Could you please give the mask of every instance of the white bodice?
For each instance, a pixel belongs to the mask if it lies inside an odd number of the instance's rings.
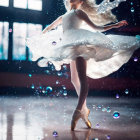
[[[62,17],[62,24],[63,32],[67,31],[65,30],[76,29],[80,28],[80,24],[81,25],[83,20],[78,17],[76,13],[75,9],[73,9],[70,11],[65,13]]]

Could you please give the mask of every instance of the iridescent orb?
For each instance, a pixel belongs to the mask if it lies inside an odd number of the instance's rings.
[[[54,137],[58,136],[58,135],[57,131],[53,131],[53,135]]]
[[[54,41],[53,40],[52,45],[56,45],[56,41]]]
[[[58,76],[62,76],[63,74],[63,73],[58,71],[57,74]]]
[[[34,85],[32,84],[31,88],[34,89]]]
[[[135,11],[133,7],[131,8],[131,12],[134,12]]]
[[[107,112],[111,112],[111,111],[110,107],[107,107]]]
[[[119,94],[116,94],[116,98],[118,99],[119,98]]]
[[[137,62],[138,60],[137,56],[136,58],[135,56],[134,61]]]
[[[113,118],[116,119],[118,119],[120,117],[120,113],[116,111],[113,113]]]
[[[60,84],[61,83],[57,80],[56,79],[56,84]]]
[[[63,95],[66,96],[67,96],[67,92],[68,91],[64,90]]]
[[[102,110],[104,113],[107,109],[106,108],[102,108]]]
[[[32,74],[29,74],[29,77],[32,77]]]
[[[46,91],[48,92],[52,92],[52,87],[48,86],[47,88],[46,86]]]
[[[96,127],[99,128],[99,124],[97,122]]]
[[[125,94],[128,94],[129,92],[129,90],[127,88],[125,91]]]
[[[9,30],[10,34],[12,31],[11,27]]]
[[[140,35],[136,35],[136,39],[140,40]]]
[[[110,135],[107,135],[106,138],[109,139],[111,138]]]

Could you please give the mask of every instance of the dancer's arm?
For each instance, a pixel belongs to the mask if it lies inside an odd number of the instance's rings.
[[[128,24],[127,21],[124,20],[117,23],[105,26],[98,26],[93,23],[89,18],[87,14],[83,11],[79,9],[79,11],[78,9],[76,13],[79,17],[80,18],[83,20],[90,26],[94,29],[100,31],[105,31],[109,30],[113,28],[119,28],[120,27]]]
[[[62,16],[59,16],[55,21],[45,28],[42,32],[43,33],[44,33],[56,27],[60,24],[62,23]]]

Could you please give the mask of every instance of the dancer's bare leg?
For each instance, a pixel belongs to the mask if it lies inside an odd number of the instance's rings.
[[[75,61],[77,72],[79,78],[80,88],[80,93],[78,103],[76,109],[82,110],[82,108],[86,99],[86,98],[88,94],[88,85],[86,73],[86,68],[87,64],[86,60],[82,57],[77,57]]]
[[[70,64],[71,77],[71,81],[75,88],[77,93],[78,97],[80,96],[80,83],[78,73],[77,74],[76,61],[74,60],[72,60]],[[87,109],[86,100],[87,99],[85,99],[82,109],[83,111],[83,109]]]

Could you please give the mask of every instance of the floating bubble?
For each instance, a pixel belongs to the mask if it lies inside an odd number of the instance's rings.
[[[131,8],[131,12],[134,12],[135,11],[133,7]]]
[[[99,124],[97,122],[96,127],[99,128]]]
[[[56,84],[60,84],[61,83],[57,80],[56,79]]]
[[[50,71],[48,70],[44,71],[48,74],[50,74]]]
[[[67,92],[68,91],[64,90],[63,95],[66,96],[67,96]]]
[[[64,74],[62,72],[58,71],[57,74],[58,76],[62,76]]]
[[[118,99],[119,98],[119,94],[116,94],[116,98]]]
[[[42,92],[43,93],[47,92],[43,89]]]
[[[63,89],[67,89],[66,88],[63,84],[62,87]]]
[[[140,40],[140,35],[136,35],[136,39]]]
[[[107,107],[107,112],[111,112],[111,111],[110,107]]]
[[[58,135],[57,131],[53,131],[53,135],[54,137],[58,136]]]
[[[31,87],[33,90],[35,88],[33,83]]]
[[[10,28],[9,30],[10,34],[12,32],[12,28]]]
[[[109,139],[112,137],[109,135],[107,135],[106,138]]]
[[[102,110],[104,113],[107,109],[106,108],[102,108]]]
[[[125,91],[125,94],[128,94],[129,92],[129,90],[127,88]]]
[[[48,86],[47,88],[46,86],[46,91],[48,92],[52,92],[52,87]]]
[[[136,58],[135,56],[134,61],[137,62],[138,60],[137,56]]]
[[[54,41],[53,40],[52,45],[56,45],[56,41]]]
[[[100,105],[96,106],[100,109],[103,107]]]
[[[120,117],[120,113],[116,111],[113,113],[113,118],[116,119],[118,119]]]
[[[32,77],[32,74],[29,74],[29,77]]]
[[[63,65],[64,70],[67,70],[67,66],[65,65]]]
[[[19,106],[18,109],[21,110],[22,110],[22,106]]]

